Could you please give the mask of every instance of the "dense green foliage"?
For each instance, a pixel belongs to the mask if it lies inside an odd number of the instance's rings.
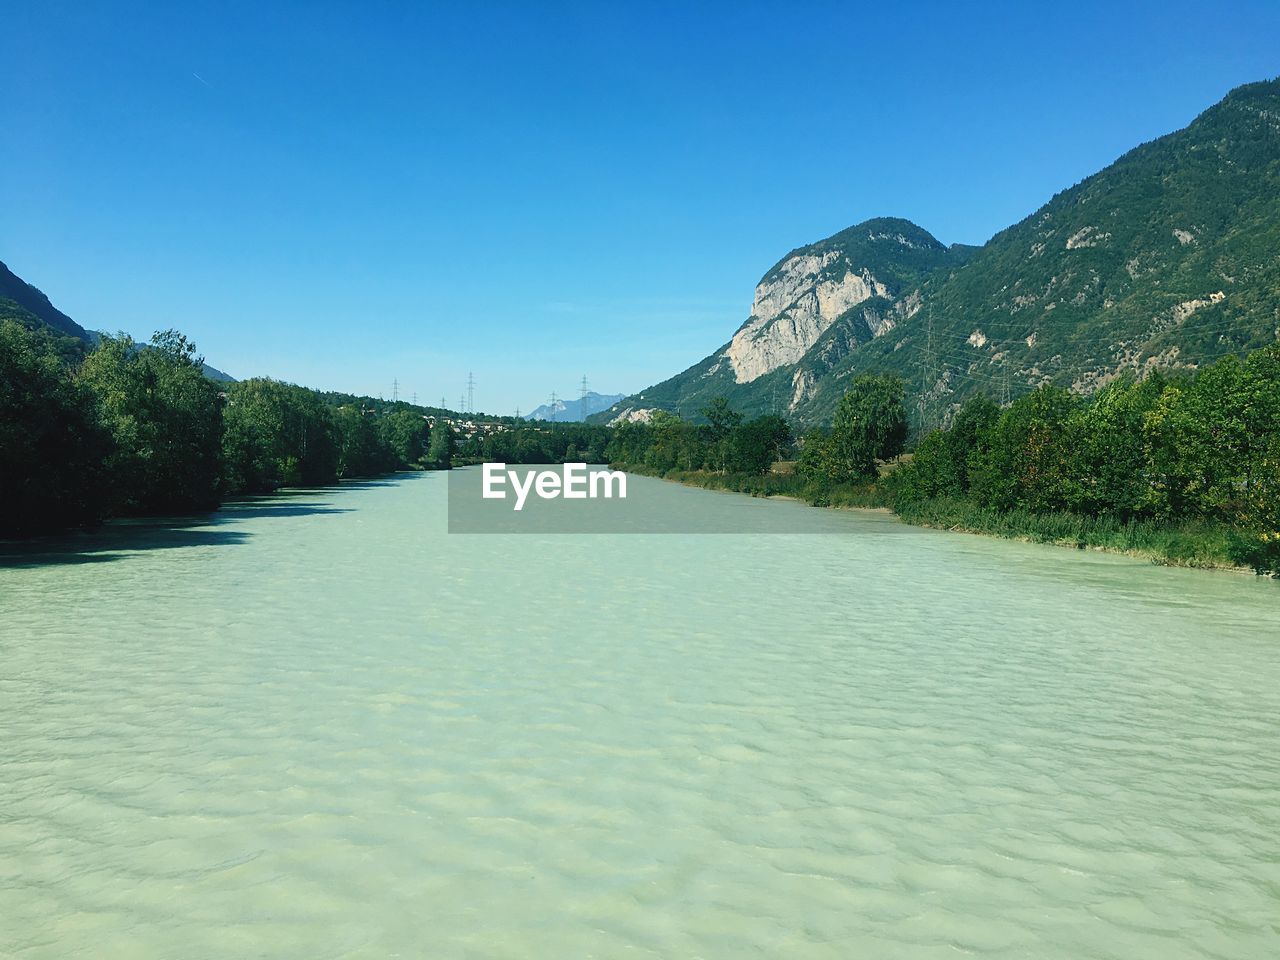
[[[774,462],[786,456],[793,442],[786,420],[768,415],[745,421],[722,397],[716,397],[702,410],[704,423],[697,424],[660,410],[647,422],[629,422],[618,425],[604,453],[610,462],[653,472],[711,470],[753,476],[766,474]]]
[[[571,462],[604,463],[605,450],[611,431],[606,427],[576,423],[515,420],[475,434],[458,447],[457,459],[462,463],[499,462],[514,464],[545,464]]]
[[[21,535],[91,523],[113,515],[172,513],[213,509],[228,495],[271,491],[282,485],[322,485],[414,466],[448,467],[453,451],[452,429],[440,415],[430,452],[427,415],[406,405],[353,402],[334,404],[315,391],[266,379],[219,385],[204,375],[202,361],[189,341],[174,331],[159,333],[145,346],[124,337],[104,337],[89,355],[67,350],[65,340],[42,324],[33,326],[11,316],[0,323],[0,535]]]
[[[1261,573],[1280,574],[1280,346],[1254,352],[1245,361],[1229,355],[1195,375],[1120,377],[1089,398],[1047,384],[1002,408],[984,395],[972,396],[944,428],[922,436],[909,462],[895,470],[887,462],[901,455],[907,434],[902,384],[893,374],[857,377],[841,400],[831,425],[805,436],[794,472],[769,473],[770,463],[785,452],[786,443],[751,442],[751,428],[775,418],[744,422],[721,401],[708,405],[700,425],[657,411],[648,423],[620,424],[608,449],[610,460],[628,469],[694,485],[767,496],[788,495],[822,506],[888,506],[909,522],[1135,553],[1165,562],[1201,566],[1250,566]],[[726,436],[753,450],[758,459],[724,458],[718,445]]]
[[[51,338],[30,331],[10,320],[0,320],[0,533],[26,534],[60,524],[74,525],[93,521],[100,516],[105,457],[110,449],[110,439],[98,416],[96,397],[86,385],[67,376],[56,345]]]
[[[437,416],[435,421],[430,430],[429,443],[425,458],[425,466],[436,469],[450,469],[456,452],[456,440],[453,429],[447,420],[442,416]]]
[[[902,453],[909,432],[904,400],[904,389],[901,380],[892,374],[882,375],[865,374],[857,377],[838,405],[830,429],[817,429],[806,436],[800,460],[800,474],[823,485],[833,485],[870,479],[877,475],[877,462],[893,459]]]
[[[1160,564],[1206,568],[1232,567],[1243,561],[1238,556],[1241,535],[1228,525],[1204,522],[1169,523],[1150,520],[1122,520],[1113,515],[1092,516],[1068,511],[1040,512],[1017,509],[1003,511],[978,505],[972,499],[943,497],[924,500],[892,499],[893,508],[901,519],[913,524],[1086,549],[1098,549],[1143,557]]]
[[[51,349],[66,363],[77,363],[84,358],[87,347],[85,340],[61,332],[47,323],[12,299],[0,295],[0,323],[11,321],[31,332],[37,333],[42,344],[42,351]]]
[[[339,426],[348,407],[336,410],[323,403],[313,391],[260,377],[229,385],[226,393],[224,455],[228,488],[232,491],[266,492],[282,485],[321,485],[334,482],[340,474],[340,454],[352,431]]]
[[[218,387],[202,374],[194,346],[175,330],[156,334],[145,350],[128,337],[104,337],[79,369],[76,379],[97,398],[100,421],[112,438],[111,450],[105,458],[107,509],[113,512],[175,512],[213,508],[220,502],[222,422]]]
[[[904,514],[931,510],[918,504],[940,500],[953,515],[958,501],[999,516],[1073,516],[1101,524],[1224,527],[1235,531],[1228,556],[1261,571],[1280,572],[1280,347],[1270,347],[1241,360],[1230,355],[1193,376],[1119,379],[1087,399],[1049,385],[1021,397],[1001,412],[985,397],[969,400],[948,430],[933,432],[920,441],[911,463],[895,476],[895,503]]]

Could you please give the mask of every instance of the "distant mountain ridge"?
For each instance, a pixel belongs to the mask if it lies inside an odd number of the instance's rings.
[[[0,298],[11,300],[28,313],[37,318],[44,324],[63,335],[77,338],[89,342],[92,338],[89,332],[55,307],[43,292],[14,274],[5,263],[0,262]]]
[[[554,406],[547,404],[540,405],[530,412],[525,419],[532,420],[552,420],[560,422],[579,422],[594,414],[604,411],[623,398],[622,394],[603,395],[589,390],[582,399],[557,400]]]
[[[981,389],[1003,400],[1049,382],[1086,393],[1126,372],[1197,367],[1229,352],[1242,353],[1275,341],[1280,333],[1280,81],[1270,80],[1239,87],[1183,129],[1139,146],[978,247],[944,246],[916,224],[890,218],[873,219],[790,253],[764,275],[756,289],[751,315],[724,347],[684,372],[618,403],[599,419],[642,418],[655,408],[695,416],[710,397],[721,393],[748,415],[775,411],[808,425],[826,420],[854,374],[895,371],[908,382],[917,418],[938,423],[967,395]]]
[[[85,329],[53,305],[44,293],[12,272],[6,264],[0,261],[0,319],[13,319],[30,329],[46,328],[63,337],[70,337],[82,342],[87,348],[97,344],[99,333]],[[235,378],[205,363],[202,368],[205,375],[213,380],[224,382],[235,382]],[[65,341],[77,351],[84,349],[69,341]]]

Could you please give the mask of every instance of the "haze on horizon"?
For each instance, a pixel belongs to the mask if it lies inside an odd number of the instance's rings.
[[[7,5],[0,54],[7,95],[0,106],[10,146],[0,154],[0,258],[84,326],[143,336],[172,325],[192,336],[212,364],[238,377],[267,375],[315,387],[389,396],[395,379],[402,397],[454,405],[474,370],[477,409],[504,414],[575,393],[584,372],[598,392],[629,393],[676,373],[724,342],[748,314],[753,283],[786,251],[871,216],[906,216],[947,242],[979,243],[1139,143],[1181,127],[1236,85],[1280,74],[1280,7],[1254,1],[1204,8],[1178,1],[1114,6],[1087,2],[1062,10],[990,5],[982,15],[934,2],[903,9],[812,4],[801,19],[786,5],[557,6],[554,13],[504,4],[365,7],[356,4],[192,5]]]

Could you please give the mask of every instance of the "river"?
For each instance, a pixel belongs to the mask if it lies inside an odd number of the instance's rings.
[[[911,528],[883,514],[832,511],[664,485],[667,510],[784,511],[837,535],[445,535],[445,477],[427,474],[240,503],[198,522],[122,524],[0,557],[0,956],[170,958],[852,957],[1269,958],[1280,956],[1280,584],[1248,577],[1158,568],[1126,558]]]

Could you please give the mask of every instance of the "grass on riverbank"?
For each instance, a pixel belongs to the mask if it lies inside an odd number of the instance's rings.
[[[629,472],[668,480],[702,488],[749,494],[758,497],[787,497],[818,506],[870,508],[891,508],[892,502],[883,484],[849,484],[823,487],[810,483],[794,473],[773,472],[761,475],[700,470],[689,471],[676,469],[664,471],[644,466],[626,465],[614,465]]]
[[[1134,520],[1127,521],[1105,516],[1088,516],[1064,512],[1039,513],[1023,510],[999,511],[959,499],[940,498],[899,504],[894,509],[901,519],[911,524],[955,531],[986,534],[1010,539],[1121,553],[1144,558],[1157,564],[1212,569],[1242,569],[1237,557],[1238,533],[1228,526],[1205,523],[1162,524],[1154,521]]]
[[[1152,521],[1123,521],[1113,517],[1094,517],[1064,512],[1039,513],[1023,510],[1002,512],[961,499],[943,498],[910,502],[895,502],[890,485],[883,481],[826,487],[808,482],[794,473],[740,474],[709,471],[657,470],[649,467],[618,466],[625,470],[698,487],[742,493],[760,497],[784,496],[822,507],[891,509],[905,522],[919,526],[996,536],[1009,539],[1121,553],[1150,560],[1156,564],[1211,569],[1248,569],[1240,555],[1241,534],[1227,525],[1203,523],[1164,524]]]

